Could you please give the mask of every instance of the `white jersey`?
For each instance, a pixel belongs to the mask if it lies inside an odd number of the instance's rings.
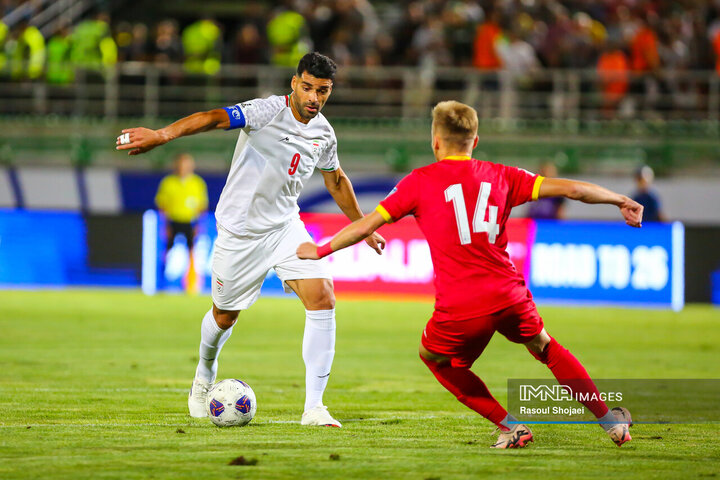
[[[238,236],[261,234],[280,228],[299,216],[298,197],[305,183],[310,177],[316,167],[326,171],[338,170],[337,143],[334,131],[324,116],[320,113],[308,123],[304,124],[296,120],[289,105],[289,96],[272,96],[265,99],[256,99],[226,108],[231,120],[231,127],[244,119],[243,130],[239,136],[233,156],[231,167],[216,210],[216,220],[224,229]]]

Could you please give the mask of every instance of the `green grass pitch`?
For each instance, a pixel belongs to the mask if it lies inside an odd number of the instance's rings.
[[[229,479],[301,478],[344,479],[470,479],[487,477],[526,478],[691,478],[720,476],[718,425],[637,425],[632,429],[633,441],[618,449],[596,425],[535,425],[535,444],[517,451],[491,451],[493,427],[457,401],[437,383],[417,357],[417,343],[432,306],[428,303],[339,300],[337,354],[325,402],[344,425],[343,429],[300,427],[299,422],[304,394],[304,369],[300,353],[305,311],[296,299],[264,298],[242,316],[221,356],[219,378],[243,378],[255,389],[259,405],[256,417],[248,427],[219,429],[205,419],[190,419],[186,413],[186,397],[196,364],[200,319],[209,306],[209,299],[177,296],[146,297],[136,292],[116,291],[0,291],[0,479],[156,478]],[[690,306],[680,313],[608,308],[540,308],[549,332],[573,352],[596,378],[720,378],[720,312],[710,307]],[[474,367],[503,404],[507,378],[551,378],[550,372],[522,348],[497,335]],[[256,465],[227,465],[239,455]]]

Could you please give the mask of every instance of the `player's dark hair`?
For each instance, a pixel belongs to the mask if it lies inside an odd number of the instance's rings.
[[[317,78],[334,80],[337,68],[336,63],[328,57],[317,52],[312,52],[303,56],[298,64],[297,71],[297,76],[301,77],[304,71]]]

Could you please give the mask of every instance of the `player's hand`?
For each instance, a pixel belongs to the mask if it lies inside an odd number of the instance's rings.
[[[122,134],[117,138],[116,145],[116,150],[130,150],[128,155],[137,155],[148,151],[167,142],[163,135],[157,131],[147,128],[139,127],[137,128],[131,128],[122,130]]]
[[[317,245],[312,242],[306,242],[299,245],[296,251],[298,258],[303,259],[310,259],[315,260],[319,259],[317,252]]]
[[[638,228],[642,226],[642,218],[644,207],[640,204],[629,198],[625,197],[624,201],[619,207],[622,214],[625,220],[627,225]]]
[[[382,255],[382,251],[385,247],[386,241],[381,235],[375,232],[365,239],[366,243],[372,248],[380,255]]]

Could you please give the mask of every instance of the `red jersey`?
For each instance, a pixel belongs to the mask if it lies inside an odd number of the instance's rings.
[[[542,177],[518,168],[462,157],[449,157],[443,160],[415,170],[400,181],[390,195],[376,209],[389,222],[398,220],[406,215],[413,215],[428,241],[435,273],[434,284],[436,292],[435,311],[460,319],[489,314],[528,299],[529,294],[524,279],[514,266],[506,250],[507,240],[505,226],[512,207],[537,199]]]

